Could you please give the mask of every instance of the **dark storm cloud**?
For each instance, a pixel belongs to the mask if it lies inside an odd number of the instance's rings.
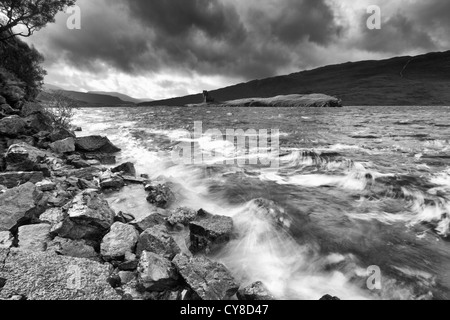
[[[63,53],[67,62],[81,69],[93,70],[103,68],[101,63],[126,73],[155,72],[166,69],[210,75],[221,74],[227,76],[248,78],[270,76],[276,74],[278,70],[292,63],[292,48],[301,43],[313,42],[324,45],[331,40],[339,28],[335,23],[331,9],[321,0],[289,0],[277,2],[274,8],[266,5],[264,0],[258,6],[261,10],[251,10],[246,14],[239,12],[237,7],[232,2],[220,0],[130,0],[101,0],[89,1],[83,0],[78,2],[82,10],[82,31],[70,31],[61,26],[47,33],[50,60],[58,59],[53,53]]]
[[[399,13],[398,13],[382,22],[381,30],[369,30],[366,26],[366,17],[361,22],[361,28],[363,31],[361,34],[359,46],[362,48],[372,52],[386,52],[394,54],[398,54],[406,52],[409,50],[415,50],[420,49],[428,51],[436,50],[437,48],[430,34],[427,33],[423,27],[414,20],[412,20]]]
[[[266,19],[260,19],[266,15],[263,9],[254,9],[251,11],[252,23],[259,26],[262,30],[267,29],[273,37],[288,45],[294,45],[305,40],[319,44],[326,44],[339,34],[342,28],[334,23],[334,17],[332,9],[323,1],[311,0],[305,0],[301,1],[295,0],[286,0],[282,6],[281,5],[274,15],[266,17]]]
[[[330,5],[334,0],[251,0],[247,6],[237,4],[237,1],[219,0],[78,0],[82,13],[82,31],[71,31],[64,27],[65,19],[59,19],[59,25],[50,27],[37,34],[37,39],[43,43],[38,48],[44,51],[49,64],[65,59],[67,65],[99,74],[114,69],[120,72],[134,75],[173,71],[186,74],[213,75],[249,79],[271,76],[286,70],[316,66],[330,60],[325,54],[333,55],[332,51],[338,49],[353,52],[359,51],[390,54],[404,53],[410,50],[433,50],[441,48],[437,43],[436,32],[440,31],[443,35],[440,39],[447,39],[450,23],[447,14],[450,9],[450,1],[440,0],[414,2],[405,10],[383,17],[384,22],[381,31],[370,31],[365,26],[367,16],[365,12],[358,13],[360,27],[357,35],[349,39],[345,37],[348,26],[342,27],[335,17],[337,7]],[[318,48],[322,48],[321,55],[316,54]]]

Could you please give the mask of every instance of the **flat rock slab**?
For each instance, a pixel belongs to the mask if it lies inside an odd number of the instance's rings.
[[[204,252],[209,253],[217,249],[222,245],[227,243],[231,238],[233,230],[233,220],[229,217],[206,214],[205,217],[197,221],[194,221],[189,224],[190,234],[190,244],[189,248],[191,252],[196,253]]]
[[[121,149],[113,145],[110,140],[106,137],[96,136],[90,136],[84,137],[76,138],[75,145],[77,151],[86,152],[111,153],[116,153],[121,151]]]
[[[111,272],[111,267],[89,260],[60,256],[49,253],[22,252],[15,249],[0,249],[0,278],[6,279],[5,285],[0,292],[0,299],[7,299],[13,296],[21,295],[25,297],[29,300],[120,300],[121,298],[110,285],[107,280]]]
[[[162,226],[156,226],[146,230],[140,235],[139,240],[136,251],[136,254],[139,256],[145,251],[151,252],[160,255],[169,260],[171,260],[182,251],[173,238],[167,231],[166,227]]]
[[[36,217],[42,213],[45,209],[39,203],[42,198],[42,193],[31,183],[29,182],[14,189],[10,189],[0,195],[0,231],[7,231],[11,230],[15,227],[20,225],[24,220]]]
[[[13,188],[26,183],[29,182],[33,183],[37,183],[43,180],[44,180],[44,176],[42,172],[3,172],[5,173],[0,173],[0,185],[4,185],[8,188]]]
[[[193,291],[203,300],[229,300],[237,293],[239,286],[233,277],[224,265],[210,260],[203,256],[195,257],[189,257],[183,254],[179,254],[174,258],[173,263],[182,277]]]

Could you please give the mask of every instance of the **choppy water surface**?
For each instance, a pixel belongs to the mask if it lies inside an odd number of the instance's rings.
[[[139,173],[149,174],[151,178],[174,183],[177,201],[174,205],[207,210],[215,214],[233,216],[238,236],[214,258],[224,263],[243,285],[262,280],[276,296],[283,299],[317,299],[328,293],[346,299],[450,299],[450,244],[446,239],[450,232],[450,107],[352,107],[337,109],[246,108],[162,108],[115,108],[83,109],[78,112],[75,123],[84,129],[83,135],[96,134],[106,135],[123,150],[118,161],[135,161]],[[170,151],[187,138],[181,138],[180,130],[193,130],[194,121],[202,121],[204,132],[208,129],[279,129],[281,156],[279,169],[250,165],[231,165],[206,163],[191,165],[173,163]],[[140,216],[151,210],[141,186],[134,186],[108,198],[114,208]],[[283,226],[278,225],[251,201],[258,198],[272,200],[279,206],[276,211],[285,213],[288,218]],[[367,287],[367,267],[377,265],[382,271],[382,289],[370,291]],[[200,152],[208,153],[220,143],[204,137],[193,142]],[[257,150],[251,150],[250,154],[257,155]]]

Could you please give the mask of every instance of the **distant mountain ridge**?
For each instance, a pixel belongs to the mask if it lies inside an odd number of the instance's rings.
[[[152,101],[152,99],[137,99],[121,93],[115,92],[94,91],[89,91],[88,93],[93,94],[106,95],[116,97],[126,102],[139,103],[148,101]]]
[[[45,84],[41,93],[38,98],[43,101],[50,100],[49,93],[57,91],[74,100],[76,100],[82,103],[90,105],[114,106],[123,105],[134,105],[145,100],[136,99],[121,93],[113,92],[99,92],[101,91],[83,92],[65,90],[57,86],[50,84]]]
[[[342,100],[344,106],[361,105],[359,106],[394,105],[450,105],[450,51],[425,54],[413,57],[409,56],[399,57],[384,60],[352,62],[322,67],[317,69],[243,83],[212,91],[209,92],[216,100],[223,101],[258,97],[265,98],[281,95],[318,93],[333,96]],[[186,96],[163,100],[140,103],[139,106],[155,106],[159,105],[174,106],[180,106],[199,103],[204,100],[202,94]]]

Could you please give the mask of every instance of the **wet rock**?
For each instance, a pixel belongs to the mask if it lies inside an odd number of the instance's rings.
[[[76,138],[76,149],[81,152],[102,153],[116,153],[121,151],[121,149],[113,145],[110,140],[106,137],[96,136],[90,136],[86,137]]]
[[[215,250],[219,247],[230,241],[233,230],[233,220],[229,217],[221,216],[217,216],[209,214],[205,214],[203,218],[197,221],[194,221],[189,224],[190,234],[190,243],[189,250],[194,253],[198,253],[202,252],[209,253]]]
[[[123,178],[119,175],[114,173],[108,172],[106,172],[100,176],[100,187],[103,189],[118,189],[122,188],[125,184]]]
[[[165,216],[155,212],[148,215],[148,216],[133,220],[130,224],[131,224],[141,233],[148,229],[159,225],[163,225],[163,227],[166,223],[166,221]]]
[[[101,194],[100,194],[95,190],[88,190],[84,191],[76,196],[73,200],[67,212],[68,216],[61,225],[57,232],[61,237],[76,240],[84,239],[88,240],[99,241],[107,232],[113,223],[115,214]]]
[[[6,117],[0,120],[0,135],[4,135],[10,137],[16,137],[20,135],[25,133],[26,131],[27,124],[23,119],[16,115]]]
[[[43,192],[45,192],[52,191],[56,189],[56,184],[49,180],[44,180],[37,183],[36,184],[37,189]]]
[[[123,260],[127,253],[133,253],[136,247],[137,242],[139,238],[139,235],[137,231],[133,226],[117,222],[112,225],[110,232],[103,238],[101,245],[101,253],[104,259],[108,261],[111,260]]]
[[[0,234],[0,249],[7,249],[12,247],[13,246],[14,238],[12,234],[8,231],[1,231]]]
[[[146,251],[158,254],[171,261],[175,256],[181,252],[181,250],[175,241],[164,226],[156,226],[146,230],[140,235],[136,251],[136,253],[139,257],[143,251]]]
[[[339,301],[341,300],[337,297],[334,297],[330,295],[326,295],[324,296],[319,300],[322,301]]]
[[[134,164],[130,162],[128,162],[120,165],[111,169],[112,172],[115,173],[120,173],[124,175],[135,177],[136,175],[136,170]]]
[[[86,160],[96,160],[100,162],[101,164],[106,165],[112,165],[116,164],[116,158],[114,155],[102,153],[88,153],[84,155],[84,156]]]
[[[181,224],[187,226],[197,218],[198,212],[189,208],[178,208],[176,209],[171,211],[170,215],[167,219],[167,221],[170,225],[175,226],[173,225]]]
[[[63,140],[59,140],[54,142],[50,144],[50,147],[52,151],[58,154],[70,153],[75,151],[75,142],[74,138],[70,137]]]
[[[203,256],[193,257],[189,257],[183,254],[179,254],[173,259],[173,263],[182,277],[192,290],[203,300],[227,300],[232,298],[237,292],[239,288],[235,280],[228,270],[221,264],[210,260]]]
[[[92,260],[96,261],[100,261],[99,256],[91,245],[89,245],[87,241],[83,240],[73,240],[57,237],[48,245],[47,251],[52,251],[60,255],[78,258],[83,258]]]
[[[268,290],[262,282],[256,282],[251,285],[245,288],[238,291],[237,296],[239,300],[256,301],[276,300]]]
[[[26,297],[30,300],[120,300],[121,298],[109,284],[107,280],[112,270],[110,266],[101,264],[90,260],[56,255],[52,253],[27,252],[11,249],[5,261],[3,268],[0,268],[0,277],[6,279],[6,284],[0,292],[0,299],[9,297],[15,295],[21,295]]]
[[[30,225],[19,227],[18,236],[18,245],[21,250],[31,251],[36,252],[41,252],[46,251],[48,242],[50,242],[50,232],[51,226],[48,224],[38,224],[36,225]]]
[[[248,206],[248,210],[252,213],[258,218],[263,219],[268,219],[274,224],[284,227],[289,228],[292,223],[292,220],[287,214],[283,208],[279,206],[273,201],[261,198],[259,199],[255,199],[250,202]]]
[[[165,209],[165,208],[169,207],[174,200],[175,196],[168,185],[164,184],[165,185],[159,185],[155,186],[149,185],[146,186],[145,189],[149,194],[147,198],[147,201],[157,207]]]
[[[175,268],[171,262],[165,258],[154,253],[144,251],[141,256],[137,270],[138,272],[138,282],[146,291],[164,291],[176,287],[178,283],[179,276]]]
[[[8,188],[13,188],[20,185],[24,184],[28,182],[34,183],[38,183],[44,179],[44,176],[42,172],[3,172],[5,173],[0,173],[0,184],[5,186]]]
[[[6,154],[7,171],[42,171],[43,167],[41,165],[45,159],[47,155],[46,153],[25,143],[21,143],[10,146]]]
[[[38,217],[44,210],[44,204],[41,203],[42,197],[42,193],[31,183],[30,182],[12,189],[10,189],[0,195],[0,231],[9,231],[21,225],[25,221]]]
[[[64,140],[70,138],[76,139],[76,135],[74,133],[67,129],[63,128],[56,128],[50,133],[48,137],[51,142],[54,142]]]

